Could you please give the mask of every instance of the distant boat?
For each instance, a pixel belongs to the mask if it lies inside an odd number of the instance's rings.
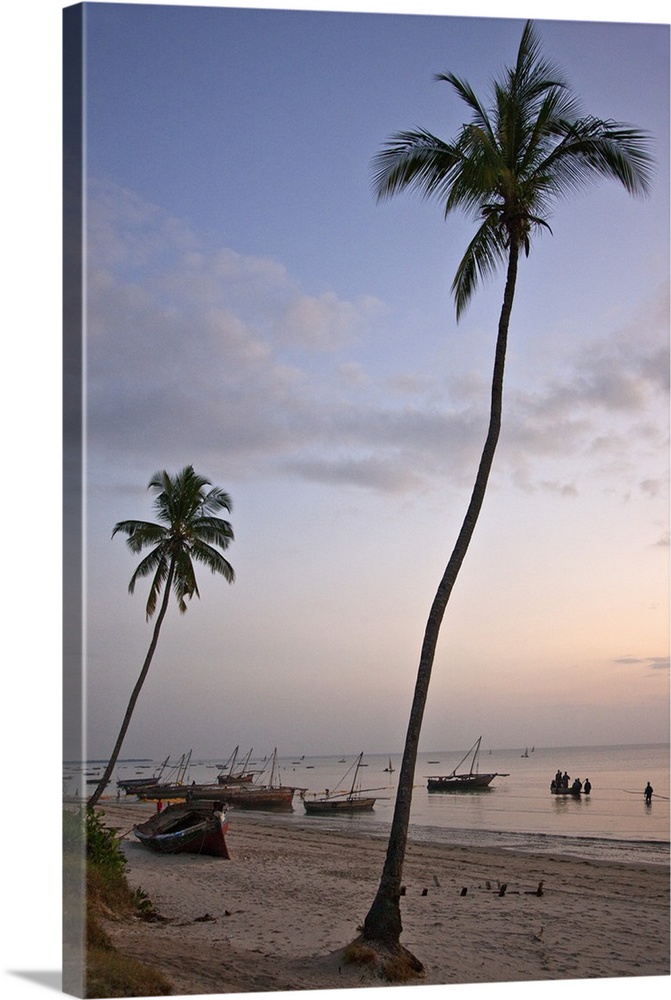
[[[174,779],[171,783],[160,779],[167,765],[169,758],[161,765],[159,776],[148,779],[131,779],[131,781],[120,781],[116,783],[128,793],[134,792],[140,798],[149,798],[153,800],[175,798],[183,798],[185,794],[184,783],[192,754],[192,749],[187,753],[183,754],[178,763],[170,767],[169,773],[174,774]]]
[[[225,838],[229,823],[225,813],[216,809],[211,805],[195,808],[190,805],[171,805],[145,822],[134,826],[134,833],[141,844],[154,851],[167,854],[182,853],[191,853],[230,858]]]
[[[330,794],[327,789],[326,795],[320,798],[309,799],[302,795],[305,811],[310,815],[330,815],[336,813],[349,813],[372,810],[376,801],[376,797],[368,797],[363,795],[363,791],[373,791],[377,789],[367,789],[363,790],[357,786],[358,774],[361,767],[366,765],[362,764],[363,752],[361,752],[354,765],[354,774],[351,787],[348,792],[337,792]],[[346,773],[341,780],[347,777]]]
[[[282,785],[279,779],[277,764],[277,747],[272,756],[270,777],[267,785],[261,785],[244,783],[229,785],[209,785],[193,783],[182,790],[188,802],[213,801],[243,809],[258,810],[293,810],[293,800],[295,792],[304,790],[295,787]],[[158,797],[150,792],[153,798]]]
[[[528,748],[525,748],[525,752],[522,754],[521,755],[522,758],[527,758],[529,757],[529,753]]]
[[[251,747],[245,759],[240,765],[237,771],[234,770],[239,748],[236,746],[235,750],[222,767],[220,772],[217,776],[217,782],[222,785],[239,784],[246,784],[252,782],[254,777],[254,773],[247,770],[252,752]]]
[[[215,802],[240,809],[259,810],[281,810],[292,811],[294,795],[297,789],[291,786],[282,786],[272,787],[266,786],[258,787],[246,785],[229,786],[199,785],[194,784],[183,789],[182,793],[186,798],[187,803],[196,804],[204,801]]]
[[[394,769],[392,765],[391,758],[389,758],[388,765],[385,769],[384,767],[384,772],[389,773],[393,773]]]
[[[508,776],[508,773],[479,773],[478,762],[480,747],[482,736],[477,741],[464,756],[451,774],[444,776],[428,776],[428,788],[429,792],[444,791],[461,791],[480,790],[488,788],[494,778],[498,776]],[[470,757],[470,771],[457,773],[459,768]]]
[[[128,794],[136,793],[142,789],[158,785],[161,779],[163,772],[167,766],[170,758],[170,754],[160,766],[157,773],[150,777],[147,776],[139,778],[123,779],[117,781],[117,787],[123,790]]]

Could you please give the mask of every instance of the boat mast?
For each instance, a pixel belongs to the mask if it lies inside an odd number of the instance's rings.
[[[359,770],[363,756],[363,750],[359,756],[357,760],[351,789],[348,798],[350,799],[354,797],[355,786]]]
[[[477,768],[479,766],[477,762],[482,735],[476,741],[476,742],[467,752],[456,766],[450,776],[451,777],[457,776],[457,772],[466,759],[470,757],[473,753],[473,757],[471,762],[470,773],[478,773]]]
[[[271,768],[271,772],[269,785],[271,788],[275,786],[276,768],[277,746],[273,752]]]

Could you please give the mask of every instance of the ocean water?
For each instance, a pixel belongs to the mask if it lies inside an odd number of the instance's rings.
[[[669,864],[669,744],[489,750],[483,743],[479,764],[480,771],[506,773],[508,777],[497,777],[487,790],[463,793],[428,793],[427,776],[451,773],[467,750],[426,752],[418,754],[409,834],[412,839],[576,855],[586,858]],[[375,789],[376,804],[373,812],[333,817],[307,816],[297,793],[293,813],[276,814],[276,822],[328,826],[385,837],[391,824],[401,756],[395,755],[364,755],[358,783],[362,789]],[[316,793],[351,788],[354,753],[332,756],[278,758],[280,782]],[[96,775],[103,772],[99,761],[67,766],[64,775],[64,794],[87,794]],[[592,783],[591,796],[561,797],[550,795],[550,781],[558,769]],[[192,757],[185,782],[215,782],[219,762]],[[114,780],[152,774],[159,761],[124,761],[118,765]],[[648,780],[655,790],[651,806],[645,804],[643,790]],[[256,756],[249,767],[257,771],[268,765],[268,759]],[[115,783],[108,794],[116,795]],[[392,773],[385,771],[391,761]]]

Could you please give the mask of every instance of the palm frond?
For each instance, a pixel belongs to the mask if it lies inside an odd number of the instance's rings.
[[[158,544],[166,538],[166,530],[165,526],[150,522],[135,520],[129,520],[116,523],[111,537],[120,532],[126,533],[128,537],[125,542],[133,553],[139,553],[145,546]]]
[[[230,583],[234,582],[235,578],[235,573],[232,566],[218,550],[201,539],[196,539],[191,546],[191,556],[208,567],[214,573],[219,573]]]
[[[445,143],[427,131],[421,130],[398,133],[389,140],[386,146],[373,160],[373,187],[379,200],[389,197],[405,188],[416,189],[424,196],[436,195],[436,185],[441,185],[445,176],[453,170],[460,155],[454,146]]]
[[[233,509],[232,499],[228,493],[214,486],[206,495],[202,504],[202,512],[215,514],[223,509],[231,513]]]
[[[128,587],[129,593],[133,594],[137,581],[153,573],[153,576],[146,605],[146,619],[149,620],[155,612],[160,593],[168,576],[169,568],[169,555],[163,547],[158,547],[150,552],[139,564],[132,576]]]
[[[552,172],[554,182],[561,191],[583,186],[594,174],[619,181],[631,195],[644,195],[648,193],[652,181],[654,160],[651,150],[652,140],[648,133],[614,122],[587,117],[576,121],[559,120],[554,123],[554,134],[559,140],[539,169]]]
[[[180,548],[175,555],[175,572],[173,580],[173,588],[177,601],[180,613],[184,614],[187,609],[185,598],[191,600],[193,596],[200,596],[190,551]]]
[[[132,575],[128,588],[131,595],[134,591],[137,581],[146,577],[155,572],[163,566],[162,574],[163,578],[167,577],[167,571],[169,560],[168,554],[166,550],[162,545],[151,550],[140,562]]]
[[[458,95],[471,109],[474,115],[472,123],[487,133],[491,142],[495,142],[495,135],[488,115],[468,83],[462,80],[452,73],[439,73],[434,76],[435,80],[449,83]]]
[[[193,521],[193,535],[197,538],[201,538],[206,541],[219,546],[223,550],[227,549],[234,538],[233,530],[229,522],[219,518],[211,517],[199,517]]]
[[[452,286],[458,320],[481,281],[493,273],[506,256],[506,249],[497,226],[489,217],[482,224],[471,241],[458,267]]]

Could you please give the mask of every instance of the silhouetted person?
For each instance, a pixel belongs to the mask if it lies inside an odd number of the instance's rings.
[[[588,778],[584,781],[583,790],[584,794],[589,795],[591,790],[591,784]]]
[[[651,802],[653,793],[653,789],[649,781],[648,782],[644,792],[646,804],[651,806]]]

